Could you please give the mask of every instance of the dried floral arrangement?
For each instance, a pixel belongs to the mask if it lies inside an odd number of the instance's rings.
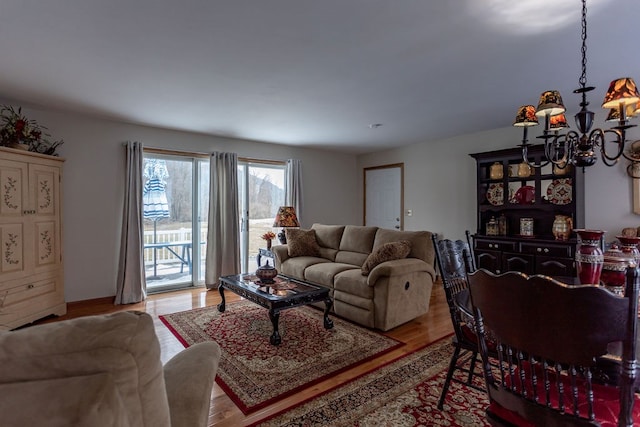
[[[273,232],[270,231],[265,233],[260,237],[264,240],[268,240],[267,241],[274,239],[276,236],[277,235]]]
[[[23,113],[20,106],[17,110],[12,106],[3,106],[0,109],[0,145],[13,148],[17,148],[50,155],[56,155],[56,149],[65,142],[61,139],[53,142],[50,141],[50,135],[46,132],[47,128],[39,124],[34,120],[28,118]]]

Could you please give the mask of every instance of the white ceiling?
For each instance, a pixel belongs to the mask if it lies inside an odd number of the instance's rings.
[[[580,72],[580,0],[567,0],[55,0],[0,0],[0,97],[14,102],[91,114],[128,122],[292,145],[330,148],[361,153],[511,125],[520,104],[536,104],[540,92],[547,89],[560,89],[571,116],[578,110],[578,96],[573,94]],[[597,87],[589,96],[592,111],[603,115],[600,105],[610,80],[628,75],[640,82],[640,53],[638,31],[640,0],[588,0],[588,84]],[[521,134],[514,130],[514,144]]]

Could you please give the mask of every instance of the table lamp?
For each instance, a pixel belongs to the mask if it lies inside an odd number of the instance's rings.
[[[281,244],[287,244],[286,239],[285,232],[284,228],[289,227],[300,227],[296,214],[294,206],[280,206],[276,215],[273,225],[273,227],[282,227],[282,231],[278,235],[279,240]]]

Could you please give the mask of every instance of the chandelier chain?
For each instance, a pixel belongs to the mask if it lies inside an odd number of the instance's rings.
[[[582,72],[578,82],[583,89],[586,85],[586,71],[587,59],[586,54],[587,48],[586,44],[587,34],[587,22],[586,17],[587,13],[586,0],[582,0],[582,6],[581,33],[582,45],[581,50],[582,60],[581,64],[582,68]]]

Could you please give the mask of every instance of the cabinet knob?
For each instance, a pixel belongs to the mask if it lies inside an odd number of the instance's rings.
[[[34,284],[30,284],[28,285],[27,286],[28,289],[32,289],[36,286]]]
[[[549,252],[549,249],[548,248],[544,248],[544,252],[547,253]]]

